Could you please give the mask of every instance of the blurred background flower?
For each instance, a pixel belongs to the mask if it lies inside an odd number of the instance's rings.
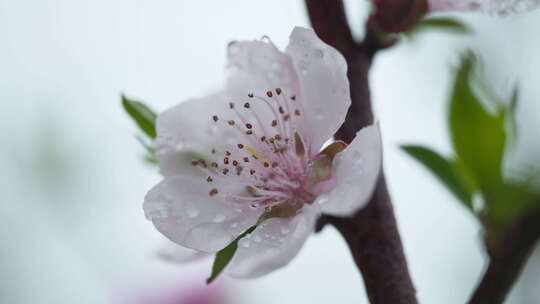
[[[235,4],[210,1],[148,1],[0,0],[0,138],[2,142],[0,184],[2,203],[0,209],[0,303],[119,303],[118,293],[142,282],[159,291],[159,282],[177,282],[179,293],[209,275],[211,259],[187,265],[172,266],[155,257],[164,240],[144,217],[141,206],[145,192],[160,179],[154,168],[140,161],[144,151],[134,137],[135,128],[119,104],[120,92],[127,92],[162,110],[190,97],[199,96],[220,85],[225,56],[219,52],[229,40],[258,38],[268,34],[279,47],[285,47],[290,30],[296,25],[309,26],[302,1],[239,1]],[[448,35],[433,31],[379,54],[371,71],[372,92],[383,135],[386,171],[409,264],[421,303],[463,303],[480,276],[484,259],[477,222],[430,174],[398,148],[403,142],[424,144],[444,153],[450,152],[445,118],[452,69],[464,48],[472,48],[483,57],[486,72],[493,87],[509,93],[517,80],[522,92],[517,114],[520,133],[508,162],[509,166],[525,167],[539,163],[540,147],[538,143],[540,81],[540,44],[537,33],[540,23],[540,10],[523,15],[500,18],[471,14],[459,16],[475,30],[473,35]],[[252,281],[227,281],[227,294],[234,294],[234,303],[327,302],[366,303],[361,279],[350,257],[348,248],[333,228],[328,228],[309,240],[297,259],[287,267],[264,278]],[[512,292],[508,303],[534,303],[539,301],[540,254],[536,253]],[[368,4],[360,1],[346,1],[354,34],[361,37]]]

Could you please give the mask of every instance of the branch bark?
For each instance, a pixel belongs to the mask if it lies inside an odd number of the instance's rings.
[[[540,212],[536,212],[520,219],[515,222],[499,237],[487,235],[486,240],[486,247],[489,257],[489,262],[486,270],[481,280],[475,290],[468,304],[494,304],[503,303],[512,286],[517,279],[525,265],[530,254],[533,250],[536,243],[540,237]]]
[[[320,224],[329,223],[335,226],[345,239],[351,251],[353,257],[363,277],[366,290],[371,303],[412,304],[417,303],[414,286],[410,277],[390,198],[383,175],[381,176],[372,198],[367,206],[350,218],[343,218],[322,216]],[[342,0],[305,0],[311,24],[321,39],[334,47],[342,53],[347,61],[352,103],[343,126],[338,132],[336,137],[347,142],[351,142],[357,131],[363,127],[373,123],[373,117],[369,91],[368,74],[374,54],[380,49],[390,45],[380,40],[377,34],[368,28],[364,41],[360,43],[355,42],[348,25]]]

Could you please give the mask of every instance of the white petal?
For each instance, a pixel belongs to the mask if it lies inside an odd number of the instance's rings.
[[[237,117],[227,109],[227,101],[224,93],[218,93],[202,98],[192,99],[181,103],[159,114],[156,123],[157,134],[156,145],[156,156],[161,173],[165,176],[174,176],[179,174],[190,175],[200,175],[200,170],[190,164],[192,160],[201,158],[210,161],[214,157],[211,153],[212,147],[222,151],[227,146],[236,145],[238,135],[233,128],[218,127],[212,118],[215,114],[223,121]]]
[[[337,154],[333,162],[333,174],[337,185],[327,194],[323,194],[318,197],[315,203],[322,205],[323,213],[338,216],[350,216],[366,205],[371,197],[378,180],[381,169],[382,155],[382,146],[378,124],[363,128],[358,132],[355,138],[345,150]]]
[[[266,130],[271,130],[271,122],[277,117],[264,102],[256,98],[248,98],[248,94],[252,93],[256,96],[266,98],[273,106],[279,101],[283,106],[285,102],[291,103],[290,96],[298,94],[298,76],[292,62],[290,56],[281,51],[267,38],[263,40],[245,41],[239,41],[231,42],[228,49],[227,84],[226,91],[230,100],[240,103],[241,106],[246,102],[250,102],[251,108],[261,120]],[[280,88],[282,92],[279,96],[276,92],[275,88]],[[266,96],[268,91],[272,91],[273,97]],[[257,121],[249,121],[254,124]]]
[[[215,252],[225,247],[237,236],[248,228],[255,224],[262,211],[246,209],[241,210],[230,207],[227,203],[219,198],[219,194],[214,196],[209,195],[209,190],[215,187],[224,192],[237,191],[231,187],[239,186],[234,184],[218,184],[216,180],[212,183],[207,183],[202,179],[197,179],[181,176],[167,178],[149,191],[145,198],[144,209],[146,215],[160,232],[172,241],[185,247],[207,252]]]
[[[337,50],[321,41],[316,35],[313,30],[297,27],[292,32],[286,51],[292,58],[299,76],[300,86],[300,93],[299,100],[303,106],[303,124],[302,136],[308,141],[311,153],[317,153],[324,143],[334,135],[344,121],[346,114],[351,103],[346,61]]]
[[[288,218],[275,218],[267,219],[261,224],[249,235],[239,241],[238,248],[229,267],[227,268],[227,272],[230,276],[240,278],[250,278],[259,277],[288,264],[299,252],[308,236],[313,232],[316,221],[320,213],[317,205],[305,205],[300,213],[294,217]]]
[[[538,8],[540,5],[540,0],[429,0],[429,10],[433,12],[442,11],[464,11],[481,12],[489,14],[505,15],[523,13]]]
[[[203,252],[184,247],[172,242],[169,241],[161,247],[157,253],[158,257],[163,260],[170,263],[182,264],[187,263],[194,262],[199,260],[211,256],[207,253]]]

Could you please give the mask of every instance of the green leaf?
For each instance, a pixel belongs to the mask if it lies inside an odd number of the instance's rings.
[[[421,20],[411,29],[404,34],[410,39],[414,39],[418,34],[430,30],[436,30],[459,34],[469,34],[473,32],[468,26],[458,19],[446,17],[433,17],[431,18],[426,18]]]
[[[428,148],[419,146],[408,145],[401,148],[407,153],[425,166],[462,202],[463,202],[465,206],[471,210],[473,210],[472,203],[472,190],[470,186],[468,186],[454,162],[443,157]]]
[[[493,193],[502,185],[502,164],[507,138],[505,123],[507,111],[497,104],[493,112],[488,111],[472,89],[472,75],[476,59],[470,52],[462,57],[461,65],[456,75],[451,96],[449,123],[453,147],[462,164],[468,169],[484,194]]]
[[[154,139],[156,136],[155,122],[157,116],[154,111],[147,106],[141,102],[128,99],[126,96],[122,95],[122,104],[125,110],[131,117],[136,123],[143,132],[151,138]]]
[[[217,278],[217,277],[229,263],[232,259],[238,247],[238,241],[255,230],[256,224],[248,229],[227,246],[221,250],[216,254],[215,259],[213,264],[211,276],[207,280],[207,284],[209,284]]]

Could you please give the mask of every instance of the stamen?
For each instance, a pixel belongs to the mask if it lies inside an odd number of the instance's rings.
[[[227,157],[225,157],[223,161],[225,165],[229,164],[229,158]]]
[[[216,195],[218,193],[218,189],[217,188],[213,188],[215,189],[210,190],[209,195],[212,196]]]
[[[235,104],[231,102],[229,102],[229,105],[230,109],[234,109]]]
[[[290,98],[292,99],[290,100],[294,100],[292,101],[296,100],[296,95],[292,95]]]
[[[205,161],[201,159],[200,159],[197,161],[199,165],[203,168],[206,168],[207,166]]]
[[[232,155],[231,154],[231,152],[229,151],[225,151],[225,155],[228,156]]]
[[[250,170],[250,175],[252,175],[256,173],[257,172],[253,169]]]
[[[216,162],[212,162],[211,165],[212,167],[217,168],[218,168],[218,163]]]
[[[243,160],[245,162],[249,162],[249,158],[248,157],[244,157]]]
[[[294,113],[295,113],[296,116],[300,116],[301,112],[300,114],[300,110],[296,109]]]
[[[252,129],[253,126],[251,125],[253,124],[247,123],[246,126],[247,129]]]
[[[228,124],[232,126],[235,125],[235,121],[234,120],[230,120],[229,119]]]
[[[271,165],[267,162],[264,162],[264,167],[268,167]]]
[[[232,166],[238,166],[238,161],[237,160],[233,160],[232,164],[234,165]]]
[[[248,102],[247,101],[244,105],[245,108],[250,108],[250,103]]]
[[[245,133],[248,135],[252,135],[254,133],[250,130],[247,130]]]
[[[229,169],[228,168],[224,168],[222,172],[223,172],[224,176],[225,174],[226,176],[229,171]]]
[[[206,182],[212,182],[213,180],[209,175],[206,180],[208,181]]]
[[[243,144],[239,144],[237,145],[239,149],[243,149],[244,147],[244,145]]]
[[[253,98],[254,96],[254,94],[253,93],[249,93],[248,96],[249,98]]]
[[[267,91],[266,94],[268,97],[272,97],[273,95],[274,94],[270,91]]]
[[[277,120],[273,120],[272,123],[272,127],[276,127],[277,125]]]
[[[215,154],[216,152],[217,151],[213,148],[211,151],[212,154]]]
[[[219,119],[217,115],[214,115],[213,118],[213,119],[216,123]]]
[[[279,95],[280,95],[282,91],[281,88],[276,88],[275,90],[278,96]]]
[[[280,114],[284,114],[285,113],[283,107],[280,106],[278,109]]]

